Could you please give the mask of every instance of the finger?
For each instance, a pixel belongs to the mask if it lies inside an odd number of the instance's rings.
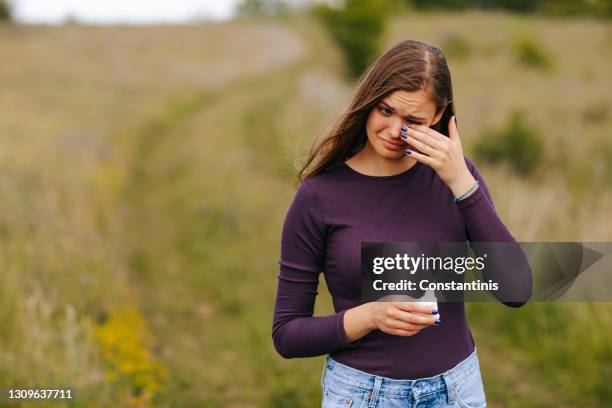
[[[392,331],[391,329],[391,334],[401,336],[412,336],[418,333],[421,330],[409,330],[393,329]]]
[[[426,314],[415,312],[410,312],[397,309],[391,313],[394,319],[418,325],[423,325],[427,326],[432,325],[439,319],[439,314],[432,314],[432,311]]]
[[[415,124],[409,124],[407,129],[413,129],[429,136],[434,140],[435,140],[439,142],[444,142],[448,141],[448,137],[438,132],[434,129],[430,127],[425,125]]]
[[[424,314],[425,315],[433,315],[438,313],[438,311],[434,310],[434,306],[426,303],[414,302],[394,302],[393,305],[397,308],[404,311]]]
[[[430,128],[423,127],[425,128],[417,129],[411,126],[402,128],[406,131],[400,132],[400,136],[405,140],[409,140],[411,137],[432,148],[436,150],[440,150],[444,146],[444,142],[448,142],[448,138],[446,138],[446,141],[437,139],[430,134],[426,133],[424,130]],[[408,139],[405,137],[407,135]]]
[[[434,148],[413,137],[409,137],[402,133],[400,135],[404,141],[412,146],[419,151],[431,157],[440,157],[440,152]]]
[[[406,149],[405,152],[408,155],[415,158],[417,161],[421,162],[426,165],[432,167],[435,163],[435,161],[430,157],[421,153],[415,151],[411,149]]]
[[[426,327],[428,325],[424,325],[414,324],[412,323],[399,320],[391,320],[387,326],[391,329],[410,330],[414,331],[415,330],[420,330]]]
[[[449,136],[451,140],[459,139],[459,135],[457,126],[456,121],[456,116],[452,116],[450,120],[449,121],[448,127],[449,131]]]

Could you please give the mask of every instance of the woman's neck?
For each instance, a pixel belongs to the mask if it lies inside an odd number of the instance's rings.
[[[415,165],[417,161],[413,157],[405,156],[395,159],[391,159],[383,157],[377,153],[367,144],[364,148],[346,162],[351,168],[360,173],[371,176],[390,176],[402,173]]]

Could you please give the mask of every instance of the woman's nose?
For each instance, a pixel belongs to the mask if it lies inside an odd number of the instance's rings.
[[[391,133],[393,137],[399,138],[400,136],[401,129],[404,125],[403,119],[399,118],[394,118],[391,125],[390,126]]]

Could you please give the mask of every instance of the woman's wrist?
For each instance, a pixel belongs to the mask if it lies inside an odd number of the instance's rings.
[[[460,197],[465,198],[470,195],[476,190],[475,185],[477,183],[476,180],[471,173],[468,171],[454,182],[448,184],[448,186],[452,192],[454,197],[456,198]]]
[[[344,328],[346,336],[349,342],[353,342],[363,337],[368,334],[376,328],[373,318],[371,303],[366,303],[347,310],[344,314],[343,319]]]

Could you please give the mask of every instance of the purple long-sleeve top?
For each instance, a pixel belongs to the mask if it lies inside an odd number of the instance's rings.
[[[277,295],[273,320],[273,338],[276,349],[285,358],[317,356],[328,354],[338,362],[368,373],[396,379],[413,379],[433,376],[448,370],[470,355],[474,348],[474,341],[469,328],[463,303],[438,303],[442,322],[440,326],[429,327],[410,337],[391,335],[376,329],[352,344],[347,338],[343,322],[344,311],[361,304],[361,242],[516,242],[496,213],[491,196],[484,181],[471,161],[466,158],[468,169],[479,182],[479,188],[464,200],[454,203],[452,192],[431,168],[418,162],[405,172],[390,176],[370,176],[359,173],[345,163],[341,163],[303,181],[297,191],[283,224]],[[313,316],[320,272],[324,273],[336,313],[328,316]],[[531,292],[531,271],[528,267],[514,271],[511,282],[515,287],[515,294],[523,294],[525,300],[508,305],[519,306],[527,301]],[[495,276],[503,285],[504,276]]]

